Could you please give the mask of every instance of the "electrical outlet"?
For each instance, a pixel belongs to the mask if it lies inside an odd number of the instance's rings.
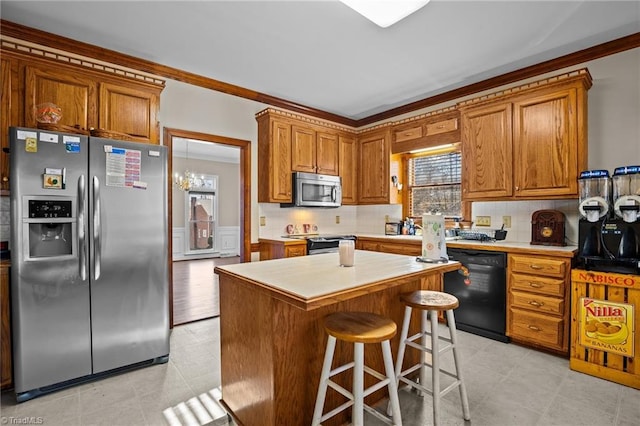
[[[503,224],[505,228],[511,228],[511,216],[504,216],[502,217],[503,221]]]
[[[385,215],[385,223],[386,223],[390,221],[390,217],[389,215]]]
[[[259,221],[260,226],[266,226],[266,217],[264,216],[260,216]]]
[[[338,224],[340,223],[340,217],[341,216],[337,215],[335,217],[335,223]]]
[[[477,216],[475,220],[475,224],[478,226],[491,226],[491,216]]]

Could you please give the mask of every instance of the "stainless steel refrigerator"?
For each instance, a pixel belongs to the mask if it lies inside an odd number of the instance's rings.
[[[15,391],[18,402],[27,400],[47,392],[135,367],[167,361],[169,356],[167,166],[166,147],[24,128],[10,128],[11,271],[12,319]]]

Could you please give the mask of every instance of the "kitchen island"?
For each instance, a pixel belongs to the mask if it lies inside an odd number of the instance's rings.
[[[399,302],[399,294],[421,289],[441,290],[443,273],[458,270],[460,263],[430,264],[415,262],[416,257],[356,250],[354,267],[338,267],[338,253],[331,253],[215,267],[220,283],[221,375],[222,401],[238,423],[244,425],[310,425],[327,340],[321,321],[327,314],[338,311],[364,311],[378,313],[393,319],[400,329],[405,305]],[[379,345],[366,345],[365,362],[374,369],[384,372]],[[337,342],[333,366],[352,361],[352,345]],[[334,408],[344,401],[338,394],[329,391],[325,408]],[[369,396],[366,401],[369,405],[385,396],[384,389]],[[398,345],[399,333],[391,341],[394,358]],[[351,388],[348,371],[342,378],[344,387]],[[404,363],[416,362],[417,353],[413,356],[408,352]],[[347,417],[336,416],[332,424],[341,424]],[[366,375],[365,386],[369,386],[371,378]]]

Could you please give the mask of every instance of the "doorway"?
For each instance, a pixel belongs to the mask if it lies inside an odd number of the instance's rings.
[[[170,296],[169,305],[171,326],[211,317],[219,313],[216,307],[218,300],[217,294],[203,294],[201,290],[217,292],[216,277],[213,273],[214,265],[250,261],[251,255],[250,192],[250,141],[177,129],[164,128],[163,140],[168,149],[169,236]],[[236,192],[239,205],[238,216],[238,244],[233,251],[224,251],[229,245],[217,229],[221,229],[220,216],[224,211],[223,192],[225,182],[205,164],[197,162],[210,157],[215,158],[216,152],[220,155],[236,155],[238,164]],[[174,235],[174,218],[183,223],[184,235]],[[174,264],[175,252],[182,253],[181,261]],[[195,229],[195,233],[191,239],[189,233]],[[182,243],[183,247],[173,246]],[[173,310],[181,309],[179,314]],[[186,146],[190,149],[187,155]]]

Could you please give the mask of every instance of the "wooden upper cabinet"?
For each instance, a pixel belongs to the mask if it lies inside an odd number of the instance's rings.
[[[66,127],[75,127],[86,132],[95,129],[100,129],[127,134],[135,141],[159,144],[159,125],[157,121],[161,91],[164,87],[164,80],[130,70],[125,73],[116,65],[107,67],[102,63],[96,64],[89,58],[84,58],[81,66],[74,61],[64,60],[65,54],[58,51],[54,54],[42,56],[42,48],[37,48],[32,55],[26,45],[18,52],[3,47],[1,63],[0,141],[3,148],[8,146],[8,130],[10,126],[37,128],[36,106],[50,102],[61,108],[62,116],[58,124],[64,132]],[[3,151],[0,156],[1,190],[9,190],[9,158]]]
[[[537,197],[554,195],[563,196],[578,193],[578,182],[577,177],[579,173],[578,148],[577,91],[575,87],[566,89],[554,90],[514,102],[514,156],[515,160],[514,187],[516,197]]]
[[[321,122],[287,112],[270,108],[255,114],[258,125],[258,202],[292,203],[292,173],[297,172],[315,173],[341,176],[348,186],[357,184],[354,176],[356,159],[355,134],[346,129],[339,129],[330,123],[325,126]],[[354,204],[356,191],[348,187],[343,189],[343,203]],[[342,154],[348,156],[343,159]],[[339,137],[343,138],[341,143]]]
[[[462,113],[463,142],[462,147],[462,177],[463,199],[474,199],[508,197],[512,196],[512,165],[513,161],[512,150],[512,129],[511,125],[512,107],[510,103],[484,106],[467,110]]]
[[[274,119],[267,114],[257,116],[258,127],[258,202],[288,203],[292,201],[292,126],[288,122]]]
[[[316,173],[316,131],[307,127],[302,127],[297,125],[293,125],[291,130],[292,134],[291,151],[292,158],[291,163],[292,170],[295,171],[311,173]]]
[[[100,83],[99,110],[99,119],[98,128],[127,134],[140,141],[159,143],[159,127],[157,119],[160,91],[150,90],[143,90],[113,83]]]
[[[383,128],[359,135],[359,141],[358,145],[359,155],[359,177],[358,196],[359,204],[385,204],[389,203],[390,191],[390,143],[389,128]]]
[[[403,153],[415,150],[433,147],[441,145],[460,142],[461,135],[460,116],[460,112],[456,109],[452,107],[448,109],[437,111],[407,119],[401,120],[393,125],[391,137],[391,153]]]
[[[326,174],[335,176],[339,175],[339,156],[338,135],[334,133],[330,133],[322,131],[316,131],[316,172],[320,174]]]
[[[72,73],[65,69],[57,69],[53,67],[47,67],[25,66],[25,75],[24,126],[29,127],[37,127],[36,112],[36,107],[41,104],[50,102],[61,108],[62,112],[61,120],[56,124],[71,126],[77,126],[82,129],[88,130],[97,122],[96,99],[97,82],[94,80],[81,74]]]
[[[349,205],[357,204],[357,169],[358,154],[356,136],[349,134],[338,134],[339,152],[339,176],[341,177],[342,189],[342,203]]]
[[[580,171],[587,168],[587,91],[591,86],[591,78],[586,68],[567,74],[506,91],[498,95],[464,102],[459,105],[462,116],[462,156],[463,172],[462,177],[463,199],[470,200],[578,198],[577,181]]]
[[[338,175],[338,139],[337,134],[331,133],[318,129],[307,126],[303,123],[299,125],[292,125],[292,170],[294,171],[333,175]]]
[[[4,191],[9,189],[9,157],[7,152],[5,152],[5,148],[9,149],[9,128],[11,125],[12,90],[11,63],[8,59],[2,58],[0,61],[0,139],[0,189]]]

